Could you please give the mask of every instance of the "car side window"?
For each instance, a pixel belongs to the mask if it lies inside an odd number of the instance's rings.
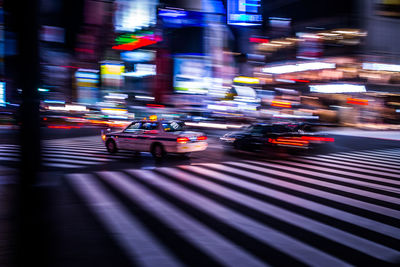
[[[267,131],[267,126],[263,126],[259,125],[258,126],[254,126],[251,130],[251,135],[254,136],[261,136],[265,134],[268,130]]]
[[[272,127],[272,132],[277,133],[281,133],[290,132],[290,129],[287,127],[283,125],[276,125]]]
[[[162,126],[165,132],[171,132],[182,131],[184,126],[184,125],[178,122],[172,121],[173,122],[166,123],[162,123]]]
[[[157,128],[157,123],[155,122],[146,122],[142,124],[140,128],[142,130],[156,130]]]
[[[140,122],[136,122],[134,123],[133,123],[126,128],[124,132],[132,133],[138,131],[142,125],[142,123]]]

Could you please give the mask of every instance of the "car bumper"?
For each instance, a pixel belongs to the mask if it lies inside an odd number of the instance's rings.
[[[196,143],[192,143],[180,144],[175,147],[169,149],[171,150],[166,152],[175,153],[187,153],[201,151],[207,150],[206,149],[208,145],[207,142],[194,142]]]

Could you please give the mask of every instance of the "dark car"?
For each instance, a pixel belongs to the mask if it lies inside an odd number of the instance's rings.
[[[335,141],[334,139],[326,135],[313,132],[306,132],[307,126],[308,125],[296,123],[257,123],[242,129],[243,130],[227,133],[219,139],[223,142],[225,148],[229,150],[233,149],[238,150],[267,154],[271,152],[283,149],[288,152],[293,151],[313,149],[327,143]]]

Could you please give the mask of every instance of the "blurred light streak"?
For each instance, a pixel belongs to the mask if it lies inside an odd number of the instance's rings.
[[[152,100],[156,99],[154,97],[150,96],[145,96],[135,95],[135,98],[138,99]]]
[[[347,98],[347,102],[348,104],[363,105],[368,105],[368,100],[362,99],[351,98]]]
[[[252,37],[248,39],[250,40],[248,41],[255,43],[269,43],[269,39],[261,38]]]
[[[156,104],[146,104],[147,107],[158,108],[164,108],[165,106],[164,105]]]
[[[238,76],[239,77],[235,77],[233,81],[236,82],[240,83],[253,84],[259,84],[260,82],[261,81],[257,78],[252,77]]]
[[[310,92],[321,93],[351,93],[362,92],[366,92],[366,89],[364,85],[343,84],[328,84],[324,85],[310,85]]]
[[[278,107],[291,108],[291,106],[292,106],[290,102],[280,101],[273,100],[272,102],[271,100],[271,106]]]
[[[262,72],[276,74],[280,74],[296,72],[325,69],[331,69],[336,68],[336,64],[334,63],[317,62],[313,62],[311,63],[304,63],[292,65],[286,65],[271,67],[267,67],[262,69]]]
[[[373,63],[363,63],[362,66],[363,69],[370,70],[383,71],[400,72],[400,65],[389,64]]]

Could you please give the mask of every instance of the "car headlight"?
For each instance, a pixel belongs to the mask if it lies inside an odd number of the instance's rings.
[[[228,136],[226,137],[224,136],[219,139],[226,142],[234,142],[236,139],[237,138]]]

